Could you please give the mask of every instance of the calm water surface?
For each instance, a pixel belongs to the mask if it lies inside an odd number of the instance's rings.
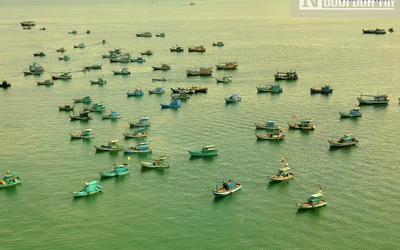
[[[2,248],[35,249],[71,249],[77,247],[97,249],[232,249],[302,249],[311,248],[334,249],[400,249],[399,232],[398,165],[400,157],[397,153],[399,136],[397,126],[400,112],[398,82],[399,19],[290,19],[289,3],[277,0],[265,1],[196,1],[195,7],[184,1],[78,1],[17,1],[5,0],[0,10],[1,58],[0,77],[11,82],[11,88],[0,90],[0,136],[2,142],[1,171],[18,171],[24,183],[17,187],[0,190],[2,235]],[[98,171],[111,169],[114,163],[129,161],[123,153],[97,153],[92,145],[105,144],[111,139],[120,139],[121,144],[134,145],[136,140],[122,138],[129,121],[135,121],[147,114],[153,124],[147,130],[153,146],[153,153],[144,155],[130,155],[130,175],[123,178],[100,180],[104,192],[93,196],[73,200],[70,192],[82,189],[82,180],[99,180]],[[57,105],[72,104],[72,99],[90,95],[95,102],[103,102],[109,112],[114,109],[124,116],[117,121],[102,120],[99,113],[89,122],[70,121],[68,112],[58,111]],[[312,118],[317,126],[315,131],[283,130],[287,137],[283,142],[256,141],[254,123],[274,120],[285,128],[294,113],[298,119]],[[368,94],[389,94],[390,105],[377,107],[362,107],[363,118],[339,120],[338,111],[347,111],[352,108],[361,92]],[[192,95],[178,110],[160,109],[160,103],[170,103],[170,87],[206,86],[209,93]],[[276,70],[296,69],[300,78],[294,82],[281,82],[282,94],[257,94],[256,86],[274,83],[273,76]],[[141,51],[152,49],[155,55],[145,57],[146,63],[113,64],[100,56],[117,48],[138,58]],[[220,61],[238,60],[239,68],[230,72],[214,70],[212,77],[186,77],[186,68],[213,67]],[[313,211],[297,212],[295,202],[302,201],[322,187],[328,206]],[[295,175],[295,180],[268,186],[266,175],[274,173],[280,166],[280,157],[285,157]],[[211,190],[227,178],[236,178],[243,186],[242,190],[230,197],[214,199]],[[150,160],[164,153],[169,154],[171,168],[163,171],[142,170],[138,160]],[[360,142],[357,147],[330,150],[326,139],[337,138],[348,132],[354,133]],[[213,158],[190,159],[187,150],[196,150],[208,144],[218,144],[219,155]],[[37,86],[35,82],[66,71],[72,72],[72,80],[58,81],[51,87]],[[46,69],[41,77],[24,76],[23,71],[36,60]],[[97,136],[90,140],[71,140],[68,132],[78,132],[90,127]],[[385,28],[394,27],[395,33],[383,35],[361,35],[361,29]],[[309,95],[309,88],[330,84],[334,90],[332,95]],[[150,80],[162,77],[168,80],[162,84],[166,91],[164,95],[148,95],[146,90],[158,87],[161,83]],[[236,91],[243,98],[240,103],[225,105],[224,98]],[[143,96],[126,98],[126,92],[139,86],[147,93]],[[201,44],[207,48],[206,53],[187,53],[187,46]],[[172,70],[164,72],[153,71],[151,66],[157,66],[164,62],[170,63]],[[215,77],[225,76],[233,72],[231,84],[216,84]],[[23,30],[19,23],[24,20],[34,20],[37,24],[32,30]],[[114,76],[111,70],[120,70],[125,67],[131,70],[131,76]],[[71,61],[57,60],[62,54],[55,51],[64,46]],[[95,64],[102,64],[102,69],[83,73],[81,68]],[[102,76],[109,82],[103,86],[91,85],[90,81]],[[169,48],[178,44],[186,49],[184,53],[170,53]],[[135,32],[152,31],[153,38],[137,38]],[[220,40],[225,43],[225,47],[213,47],[211,43]],[[45,51],[46,57],[32,57],[35,51]],[[85,43],[85,49],[72,49],[78,43]],[[160,38],[153,36],[158,32],[166,32],[166,37]],[[83,104],[76,104],[76,113],[82,108]],[[79,31],[75,36],[67,33],[73,30]]]

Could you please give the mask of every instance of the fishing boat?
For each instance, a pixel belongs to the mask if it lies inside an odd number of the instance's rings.
[[[93,116],[88,114],[90,113],[86,111],[87,112],[83,111],[85,112],[80,112],[79,115],[70,115],[71,122],[73,120],[87,120],[92,119]]]
[[[162,81],[162,82],[166,81],[166,78],[162,77],[163,78],[153,78],[152,81]]]
[[[326,201],[322,199],[323,194],[321,189],[319,189],[319,192],[310,196],[306,202],[301,202],[295,203],[298,210],[299,209],[312,209],[317,208],[323,206],[324,206],[328,203]]]
[[[20,22],[21,24],[21,26],[35,26],[35,22],[33,21],[24,21]]]
[[[147,136],[147,132],[145,131],[145,127],[141,127],[143,128],[136,129],[133,133],[128,133],[128,131],[122,134],[127,138],[140,138],[145,137]]]
[[[75,45],[72,47],[77,48],[85,48],[85,44],[83,43],[78,44],[80,45]]]
[[[47,79],[44,81],[36,81],[37,83],[37,85],[44,85],[47,86],[52,85],[55,83],[52,81]]]
[[[136,36],[139,37],[152,37],[152,33],[150,32],[139,32],[141,33],[136,33]]]
[[[52,79],[54,80],[59,79],[63,80],[67,80],[73,78],[71,77],[73,76],[68,73],[61,73],[63,74],[55,75],[51,75]]]
[[[327,85],[323,86],[319,89],[313,88],[315,87],[310,88],[310,93],[313,94],[315,93],[328,94],[333,92],[333,89],[329,86],[331,85]]]
[[[93,84],[99,84],[100,85],[105,84],[108,82],[101,77],[99,78],[97,79],[99,80],[90,80],[90,83]]]
[[[162,108],[176,108],[181,107],[181,103],[179,103],[179,98],[175,98],[170,102],[172,103],[166,104],[162,104],[162,103],[160,104]]]
[[[141,55],[153,55],[153,54],[152,50],[146,50],[148,51],[140,52]]]
[[[24,75],[40,75],[44,72],[39,70],[39,69],[35,69],[37,70],[23,71]]]
[[[254,124],[256,128],[256,129],[260,129],[277,130],[282,131],[282,128],[277,124],[275,124],[275,121],[268,121],[268,122],[264,124],[256,122],[254,122]]]
[[[289,128],[293,129],[308,130],[314,130],[315,128],[315,124],[310,123],[314,120],[308,119],[303,119],[298,123],[288,122],[288,124]]]
[[[64,52],[67,50],[63,47],[59,47],[61,48],[57,49],[57,52]]]
[[[185,92],[181,92],[179,93],[175,93],[171,94],[171,97],[175,99],[176,98],[183,100],[190,99],[190,96]]]
[[[131,58],[130,60],[131,62],[135,62],[142,63],[147,61],[142,57],[138,57],[136,58]]]
[[[42,51],[38,52],[33,53],[34,56],[38,56],[41,57],[45,56],[45,53]]]
[[[196,45],[198,46],[193,45],[188,47],[188,52],[205,52],[206,50],[206,48],[202,45]]]
[[[75,30],[72,31],[67,33],[72,34],[77,34],[77,31]]]
[[[216,78],[216,82],[219,83],[228,83],[232,82],[231,76],[227,77],[229,76],[225,76],[221,78]]]
[[[163,32],[159,32],[161,33],[156,33],[156,37],[165,37],[165,33]]]
[[[273,84],[275,85],[266,84],[265,86],[261,86],[261,85],[258,87],[256,87],[258,92],[262,92],[279,93],[283,91],[283,90],[280,85],[281,84]]]
[[[69,111],[74,110],[75,106],[76,105],[62,105],[58,106],[59,110],[62,111]]]
[[[352,146],[357,144],[358,142],[358,141],[353,134],[349,133],[345,133],[339,140],[332,140],[334,139],[328,140],[330,147],[339,147]]]
[[[226,97],[224,98],[226,103],[232,103],[236,102],[241,101],[241,97],[239,97],[237,93],[233,93],[232,96],[228,97]]]
[[[222,187],[218,187],[218,184],[216,187],[213,191],[214,196],[217,197],[225,197],[231,195],[237,191],[241,189],[242,186],[233,179],[229,179],[231,180],[225,181],[222,183]]]
[[[110,140],[107,145],[94,145],[97,151],[118,151],[122,150],[122,146],[118,145],[119,139],[114,139],[116,140]]]
[[[129,68],[124,68],[120,71],[117,71],[113,70],[114,75],[127,75],[132,73],[127,69]]]
[[[107,115],[102,115],[102,119],[117,119],[122,117],[122,115],[117,113],[116,111],[111,111],[111,113]]]
[[[84,131],[83,129],[81,133],[77,133],[71,132],[69,133],[71,137],[71,138],[80,139],[87,139],[95,137],[95,136],[92,132],[91,134],[92,129],[86,128]]]
[[[88,96],[85,96],[87,97],[73,99],[74,103],[89,103],[93,100]]]
[[[207,87],[193,86],[192,85],[192,89],[194,90],[194,93],[207,93],[208,89]]]
[[[219,42],[213,42],[212,45],[215,46],[220,47],[224,46],[224,43],[221,41],[217,41]]]
[[[356,117],[361,117],[362,115],[361,111],[360,113],[360,108],[356,106],[357,107],[351,108],[349,112],[343,112],[339,111],[340,116],[341,118]]]
[[[183,52],[184,50],[185,49],[177,45],[175,46],[170,48],[170,52]]]
[[[135,146],[123,146],[122,149],[124,153],[148,153],[152,152],[152,148],[150,145],[151,142],[149,141],[141,141]]]
[[[394,32],[394,29],[393,28],[389,28],[388,31],[390,32]]]
[[[170,65],[166,63],[162,63],[161,66],[152,66],[153,70],[168,70],[172,67]]]
[[[188,76],[211,76],[212,74],[212,68],[208,68],[202,67],[198,70],[194,69],[190,69],[190,68],[186,70],[187,77]]]
[[[190,157],[200,157],[209,156],[213,156],[218,154],[218,150],[216,149],[216,145],[209,145],[202,148],[201,151],[192,151],[188,150]]]
[[[134,96],[140,96],[144,95],[144,92],[140,89],[138,88],[136,89],[132,92],[126,92],[127,96],[127,97]]]
[[[283,166],[280,168],[278,170],[277,174],[273,175],[267,175],[267,177],[270,183],[271,182],[282,181],[290,179],[294,177],[294,174],[290,172],[290,168],[288,163],[285,163],[285,161],[284,157],[281,157]]]
[[[141,127],[150,126],[151,122],[149,121],[149,117],[147,116],[142,116],[139,120],[138,122],[129,122],[127,123],[131,126],[129,127]]]
[[[21,178],[17,176],[18,174],[19,173],[15,171],[12,173],[8,170],[3,178],[0,182],[0,188],[12,186],[16,185],[22,182]]]
[[[283,140],[286,136],[287,135],[281,134],[277,131],[272,132],[272,130],[269,134],[255,133],[257,139],[262,140]]]
[[[156,89],[152,90],[148,90],[149,94],[160,94],[165,93],[165,90],[161,87],[157,87]]]
[[[237,61],[231,61],[227,62],[226,61],[222,62],[218,62],[218,64],[216,64],[216,69],[219,70],[227,70],[236,69],[238,65]]]
[[[274,76],[276,81],[277,80],[296,80],[298,79],[298,75],[297,75],[296,71],[289,70],[291,71],[283,72],[277,71],[277,72]]]
[[[11,84],[7,81],[5,80],[4,79],[0,85],[0,88],[7,88],[11,86]]]
[[[77,191],[73,192],[72,193],[73,198],[86,196],[94,194],[99,192],[102,191],[103,186],[98,184],[96,180],[94,180],[90,182],[85,182],[84,185],[83,189],[81,191]]]
[[[195,92],[193,88],[183,88],[179,87],[177,88],[171,88],[172,93],[178,93],[176,94],[183,93],[190,94],[194,94]]]
[[[117,177],[126,175],[130,173],[130,171],[128,168],[129,165],[126,163],[122,164],[114,164],[114,168],[112,170],[106,171],[100,171],[99,174],[101,178],[113,177]]]
[[[59,60],[63,60],[66,61],[70,60],[70,57],[67,55],[65,55],[61,57],[58,57]]]
[[[359,97],[357,97],[357,99],[360,105],[384,105],[388,104],[389,100],[387,95],[367,95],[361,94],[361,96]]]
[[[160,156],[152,162],[141,161],[139,162],[142,168],[154,168],[152,169],[161,168],[169,168],[169,163],[167,160],[168,156],[165,154],[164,154]]]
[[[102,112],[106,110],[106,106],[105,108],[102,103],[95,103],[90,106],[83,106],[83,110],[85,111],[96,112]]]
[[[367,30],[362,29],[364,35],[365,34],[386,34],[386,30],[384,29],[377,29],[379,28],[375,29]]]

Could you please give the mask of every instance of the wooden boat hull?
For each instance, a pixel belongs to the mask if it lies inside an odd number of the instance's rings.
[[[174,105],[166,104],[160,104],[162,108],[177,108],[181,107],[181,104]]]
[[[129,127],[141,127],[150,126],[151,124],[151,122],[144,123],[136,122],[129,122],[127,123],[131,126]]]
[[[123,115],[119,114],[115,116],[107,115],[102,115],[102,119],[118,119],[122,117],[122,116]]]
[[[96,135],[92,134],[85,136],[81,134],[77,133],[70,132],[69,135],[70,133],[71,138],[80,139],[87,139],[95,137],[95,136]]]
[[[122,147],[121,146],[115,147],[111,147],[103,145],[99,146],[95,145],[93,146],[95,147],[97,151],[121,151],[122,149]]]
[[[190,157],[200,157],[213,156],[218,155],[218,151],[206,152],[192,151],[188,151],[190,155]]]
[[[87,120],[92,119],[92,116],[84,117],[78,116],[74,116],[70,115],[70,119],[73,120]]]
[[[297,208],[297,209],[301,210],[302,209],[313,209],[324,206],[328,203],[326,201],[321,199],[318,204],[312,204],[308,202],[301,202],[295,203]]]
[[[169,163],[167,162],[164,164],[157,164],[150,162],[140,161],[140,164],[142,168],[150,168],[154,169],[165,168],[169,168]]]
[[[73,106],[58,106],[60,111],[70,111],[74,110],[74,106],[75,108],[74,104]]]
[[[102,191],[102,186],[100,185],[96,185],[96,190],[88,192],[82,191],[77,191],[72,193],[73,198],[81,197],[86,196],[92,195],[94,194]]]
[[[296,124],[289,122],[288,123],[289,128],[293,129],[306,130],[313,130],[315,129],[315,125],[313,124],[308,125],[310,126],[301,126],[300,124]]]
[[[139,150],[133,147],[129,148],[127,147],[122,147],[123,152],[126,153],[150,153],[152,152],[152,148],[150,146],[148,149],[144,150]]]
[[[127,92],[126,95],[127,93],[127,97],[136,96],[142,96],[145,94],[143,92],[139,93],[133,92]]]
[[[325,90],[320,89],[310,88],[310,93],[313,93],[311,94],[315,93],[328,94],[333,92],[333,89]]]
[[[353,146],[357,144],[358,142],[358,140],[353,141],[349,142],[341,142],[330,140],[328,140],[330,147],[340,147]]]
[[[149,94],[161,94],[165,93],[165,90],[159,91],[152,90],[148,90]]]
[[[236,186],[233,188],[229,190],[223,189],[225,188],[221,188],[214,190],[213,189],[213,193],[215,197],[225,197],[231,195],[241,189],[241,184],[237,183],[236,182]]]
[[[349,113],[339,112],[341,118],[348,118],[357,117],[361,117],[362,115],[361,113],[355,114],[354,115]]]
[[[267,176],[270,183],[271,182],[277,182],[284,181],[290,179],[294,177],[294,174],[292,173],[290,173],[286,176],[270,175]]]
[[[363,99],[359,97],[357,97],[358,101],[360,105],[384,105],[388,104],[389,100],[383,101],[378,101]]]
[[[130,173],[130,170],[127,169],[126,171],[117,173],[113,171],[107,171],[103,172],[103,171],[99,173],[100,177],[103,178],[117,177],[126,175]]]
[[[271,135],[267,134],[263,134],[255,133],[255,134],[257,138],[257,139],[264,140],[283,140],[286,136],[287,135],[279,134],[273,134]]]
[[[130,133],[132,134],[127,133],[123,133],[124,136],[128,138],[138,138],[145,137],[147,136],[147,132],[142,132],[144,133],[136,134]]]
[[[265,125],[267,124],[263,124],[256,122],[254,122],[254,124],[256,128],[256,129],[260,129],[275,130],[282,131],[282,130],[279,126],[275,126],[275,125],[272,127]]]

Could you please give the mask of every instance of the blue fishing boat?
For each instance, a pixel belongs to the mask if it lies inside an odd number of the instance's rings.
[[[149,118],[148,116],[144,116],[140,118],[138,122],[129,122],[127,123],[131,126],[129,127],[141,127],[150,126],[151,124],[150,120],[149,122]]]
[[[137,88],[132,92],[129,92],[129,91],[125,94],[127,94],[127,97],[134,96],[140,96],[144,95],[144,93],[141,89]]]
[[[73,192],[72,193],[73,198],[85,196],[91,195],[99,192],[102,191],[103,186],[99,185],[96,180],[94,180],[90,182],[85,182],[84,185],[83,189],[81,191],[77,191]]]
[[[340,116],[341,118],[352,117],[361,117],[362,115],[361,111],[360,113],[360,109],[359,107],[355,107],[348,112],[343,112],[339,111]]]
[[[123,133],[124,136],[128,138],[138,138],[145,137],[147,136],[147,132],[145,131],[145,127],[141,127],[141,128],[134,130],[134,132],[132,133],[128,133],[128,131],[125,133]]]
[[[112,112],[108,115],[102,115],[102,119],[117,119],[122,117],[122,115],[117,113],[116,111],[110,111]]]
[[[101,178],[110,177],[116,177],[126,175],[130,173],[130,171],[128,168],[129,165],[126,163],[122,164],[114,164],[114,168],[112,170],[108,171],[103,171],[99,172]]]
[[[367,95],[361,94],[361,96],[357,98],[360,105],[384,105],[388,104],[389,101],[387,97],[389,96],[385,95]]]
[[[254,124],[256,128],[256,129],[260,129],[277,130],[282,131],[282,129],[279,125],[274,122],[276,121],[268,121],[268,122],[264,124],[256,122],[254,122]]]
[[[276,81],[277,80],[296,80],[298,79],[298,75],[297,75],[296,71],[289,70],[291,71],[283,72],[277,71],[277,72],[274,76]]]
[[[3,178],[0,182],[0,188],[12,186],[18,184],[22,182],[21,178],[15,175],[18,175],[18,172],[15,171],[12,173],[8,170]]]
[[[179,98],[174,98],[172,102],[169,104],[160,104],[162,108],[176,108],[181,107],[181,103],[179,103]]]
[[[337,140],[328,140],[330,147],[343,147],[356,145],[358,142],[358,141],[353,134],[349,133],[345,133],[340,139],[336,141]]]
[[[88,96],[84,96],[86,97],[73,99],[74,102],[77,103],[89,103],[93,100]]]
[[[236,93],[233,93],[233,95],[229,97],[224,98],[226,103],[232,103],[236,102],[241,101],[241,97],[238,97],[240,96]]]
[[[167,160],[168,156],[165,154],[162,155],[157,158],[157,159],[152,162],[139,161],[142,168],[154,168],[152,169],[161,168],[169,168],[169,163]]]
[[[148,90],[149,94],[160,94],[165,93],[165,90],[161,87],[157,87],[156,89],[152,90]]]
[[[306,130],[314,130],[315,128],[315,124],[310,123],[314,120],[308,119],[303,119],[298,123],[288,122],[288,124],[289,128],[293,129]]]
[[[256,87],[258,92],[264,92],[275,93],[279,93],[283,91],[283,90],[280,85],[281,84],[273,84],[275,85],[266,84],[265,86],[261,86],[261,85],[258,87]]]
[[[310,196],[306,202],[301,202],[295,203],[298,210],[299,209],[312,209],[317,208],[323,206],[324,206],[328,203],[326,201],[322,199],[323,193],[322,194],[322,189],[319,189],[319,192]]]
[[[216,187],[213,191],[214,196],[217,197],[225,197],[231,195],[235,192],[241,189],[241,184],[237,183],[234,179],[230,179],[230,180],[223,182],[222,187],[218,187],[218,184]]]
[[[190,157],[198,157],[209,156],[213,156],[218,154],[218,150],[216,149],[216,145],[209,145],[202,148],[201,151],[191,151],[189,150]]]
[[[136,146],[127,147],[129,146],[123,146],[122,149],[124,153],[147,153],[152,152],[152,147],[150,146],[151,142],[149,141],[141,141],[143,142],[139,142]]]
[[[122,146],[118,145],[119,140],[117,139],[113,140],[110,140],[107,145],[94,145],[97,151],[118,151],[122,150]]]
[[[83,107],[84,111],[97,112],[102,112],[106,110],[106,109],[103,105],[102,103],[95,103],[90,106],[85,106]]]
[[[267,177],[270,183],[271,182],[282,181],[290,179],[294,177],[294,174],[290,172],[290,168],[288,163],[285,163],[285,160],[283,156],[281,159],[283,164],[281,168],[279,168],[277,173],[274,175],[267,175]]]
[[[95,134],[91,133],[92,129],[86,128],[88,129],[83,130],[81,133],[77,133],[71,132],[69,133],[71,137],[71,138],[82,139],[87,139],[95,137]]]
[[[136,58],[131,58],[130,60],[131,62],[135,62],[142,63],[147,61],[142,57],[138,57]]]
[[[328,85],[324,85],[326,86],[322,86],[321,89],[317,89],[313,87],[311,89],[310,87],[310,92],[311,94],[315,93],[328,94],[333,92],[333,89]]]

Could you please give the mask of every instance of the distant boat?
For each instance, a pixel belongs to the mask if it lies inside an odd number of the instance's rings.
[[[310,88],[310,92],[311,94],[315,93],[328,94],[333,92],[333,89],[328,85],[324,85],[326,86],[323,86],[319,89],[313,88],[315,87]]]
[[[179,103],[179,98],[174,98],[172,102],[168,104],[160,104],[162,108],[176,108],[181,107],[181,103]]]
[[[288,124],[289,128],[303,130],[314,130],[315,128],[315,124],[310,123],[314,120],[308,119],[303,119],[298,123],[288,122]]]
[[[157,87],[156,89],[152,90],[148,90],[149,94],[160,94],[165,93],[165,90],[161,87]]]
[[[49,86],[54,84],[54,82],[50,80],[46,79],[48,80],[42,81],[36,81],[37,83],[37,85],[42,85]]]
[[[285,161],[284,157],[282,157],[282,161],[283,165],[280,169],[279,167],[277,174],[273,175],[268,175],[267,177],[270,183],[271,182],[282,181],[290,179],[294,177],[294,174],[289,171],[291,170],[290,168],[287,162],[286,164]]]
[[[82,139],[86,139],[93,138],[95,136],[92,132],[91,134],[92,129],[88,129],[88,128],[84,130],[83,129],[81,133],[77,133],[71,132],[69,133],[71,137],[71,138]]]
[[[7,81],[5,80],[4,79],[0,85],[0,88],[4,88],[4,89],[9,87],[12,85]]]
[[[341,118],[352,117],[361,117],[362,115],[361,111],[360,113],[360,109],[359,107],[355,107],[348,112],[343,112],[339,111],[340,116]]]
[[[86,96],[82,98],[76,98],[72,100],[76,103],[89,103],[93,100],[89,97],[91,96]]]
[[[57,49],[57,52],[65,52],[66,51],[64,47],[59,47],[61,48]]]
[[[387,97],[389,96],[385,95],[367,95],[361,94],[361,96],[359,97],[357,97],[357,99],[360,105],[384,105],[388,104],[389,101]]]
[[[236,102],[241,101],[241,97],[238,97],[240,96],[236,93],[234,93],[229,97],[224,98],[226,103],[232,103]]]
[[[62,111],[69,111],[74,110],[75,106],[76,105],[62,105],[58,106],[59,110]]]
[[[150,153],[152,152],[152,148],[150,145],[150,141],[141,141],[135,146],[123,146],[122,149],[124,153]]]
[[[100,192],[104,186],[98,185],[96,180],[92,180],[94,181],[88,182],[90,183],[86,182],[85,181],[83,189],[81,191],[77,191],[72,193],[73,198],[85,196],[91,195]]]
[[[54,80],[59,79],[64,80],[68,80],[72,78],[72,77],[73,76],[68,73],[61,73],[63,74],[55,75],[51,75],[52,79]]]
[[[218,62],[218,64],[216,64],[216,69],[219,70],[230,70],[235,69],[239,66],[238,65],[237,61],[232,61],[226,62],[226,61],[224,62]]]
[[[339,147],[352,146],[357,144],[358,142],[358,141],[353,134],[349,133],[347,133],[338,140],[337,141],[333,140],[328,140],[330,147]]]
[[[386,34],[386,30],[384,29],[380,29],[368,30],[364,30],[363,28],[362,32],[363,30],[363,34]]]
[[[127,75],[132,73],[127,69],[129,68],[124,68],[120,71],[117,71],[113,70],[114,75]]]
[[[221,78],[216,78],[216,82],[219,83],[228,83],[232,82],[231,76],[227,77],[229,76],[225,76]]]
[[[83,43],[78,44],[80,45],[75,45],[72,47],[77,48],[85,48],[85,44]]]
[[[45,56],[45,53],[42,51],[38,52],[33,53],[34,56],[38,56],[41,57]]]
[[[212,46],[216,46],[220,47],[224,46],[224,43],[222,41],[218,41],[218,42],[211,43],[214,45]]]
[[[131,62],[135,62],[142,63],[147,61],[142,57],[138,57],[136,58],[131,58],[130,60]]]
[[[162,77],[163,78],[153,78],[152,81],[164,81],[162,82],[166,81],[166,78]]]
[[[107,115],[102,115],[102,119],[118,119],[122,117],[123,116],[115,111],[111,111],[111,113]]]
[[[141,161],[139,162],[142,168],[151,168],[155,169],[164,168],[169,168],[170,166],[168,160],[167,162],[168,156],[165,154],[164,154],[160,156],[152,162]]]
[[[216,149],[216,145],[207,145],[201,149],[201,151],[189,151],[188,150],[190,157],[199,157],[210,156],[214,156],[218,154],[218,150]]]
[[[90,106],[83,106],[83,110],[85,111],[96,112],[102,112],[106,110],[106,107],[101,103],[95,103]]]
[[[122,134],[127,138],[138,138],[145,137],[147,136],[147,132],[145,131],[145,127],[141,127],[141,128],[134,130],[134,132],[132,133],[128,133],[128,131],[125,133]]]
[[[127,97],[134,96],[140,96],[144,95],[144,93],[140,88],[136,88],[133,92],[129,92],[129,91],[125,94],[127,94]]]
[[[186,70],[187,77],[188,76],[211,76],[212,74],[212,68],[209,68],[201,67],[199,70],[191,69],[190,68]]]
[[[113,140],[110,140],[107,145],[94,145],[97,151],[120,151],[122,150],[122,146],[118,145],[119,140],[117,139]]]
[[[17,176],[18,174],[19,173],[15,171],[12,173],[8,170],[3,178],[0,182],[0,188],[3,188],[16,185],[21,183],[22,182],[21,178]]]
[[[196,5],[194,4],[196,3],[192,2],[188,5]]]
[[[275,85],[266,84],[265,86],[261,86],[261,85],[258,87],[256,87],[258,92],[262,92],[279,93],[283,91],[283,90],[280,85],[281,84],[273,84]]]
[[[126,175],[130,173],[130,171],[128,168],[129,165],[126,163],[122,164],[114,164],[114,168],[112,170],[108,171],[100,171],[99,174],[101,178],[113,177],[117,177]]]
[[[153,70],[168,70],[172,67],[170,65],[166,63],[162,63],[161,66],[152,66]]]
[[[282,134],[281,134],[277,131],[272,132],[272,131],[268,133],[270,134],[256,133],[255,134],[257,138],[257,139],[262,140],[281,140],[285,139],[286,135]]]
[[[93,84],[99,84],[100,85],[105,84],[108,82],[101,77],[99,77],[98,80],[90,80],[90,83]]]
[[[275,123],[276,122],[271,120],[264,124],[256,122],[254,122],[254,124],[256,128],[256,129],[260,129],[275,130],[282,131],[282,129],[279,125]]]
[[[92,119],[93,116],[88,114],[90,113],[88,112],[80,112],[79,115],[70,115],[71,122],[73,120],[87,120]]]
[[[66,61],[70,60],[70,57],[67,55],[62,56],[64,57],[58,57],[59,60],[63,60]]]
[[[150,32],[139,32],[141,33],[136,33],[136,36],[139,37],[152,37],[152,33]]]
[[[33,21],[22,21],[21,24],[21,26],[35,26],[35,22]]]
[[[217,197],[225,197],[231,195],[237,191],[241,189],[242,186],[233,179],[229,179],[231,180],[225,181],[222,183],[222,187],[218,187],[218,184],[216,187],[213,191],[214,196]]]
[[[322,199],[323,194],[321,188],[318,193],[311,195],[306,202],[301,202],[295,203],[298,210],[299,209],[314,209],[323,206],[324,206],[328,203],[326,201]]]
[[[140,52],[141,55],[153,55],[153,54],[152,50],[146,50],[148,51]]]
[[[159,33],[156,33],[156,37],[165,37],[165,33],[163,32]]]
[[[277,71],[277,72],[274,76],[276,81],[277,80],[296,80],[298,79],[298,75],[297,75],[296,71],[289,70],[291,71],[283,72]]]
[[[196,45],[198,46],[193,45],[191,46],[189,46],[188,49],[189,52],[205,52],[206,50],[206,48],[202,45]]]
[[[25,76],[26,75],[41,75],[43,72],[38,69],[37,69],[33,71],[25,71],[23,72]]]
[[[75,30],[72,31],[67,33],[72,34],[77,34],[77,31]]]
[[[388,31],[390,32],[394,32],[394,29],[393,28],[389,28]]]
[[[177,45],[175,46],[170,48],[170,52],[183,52],[184,50],[185,49]]]
[[[141,127],[150,126],[151,124],[150,120],[149,122],[149,117],[147,116],[142,116],[139,120],[138,122],[129,122],[127,123],[131,126],[129,127]]]

